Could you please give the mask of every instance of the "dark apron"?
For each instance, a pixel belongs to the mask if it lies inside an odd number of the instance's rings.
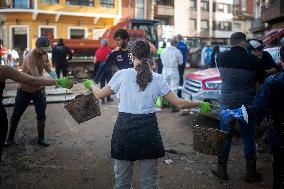
[[[120,112],[116,121],[113,131],[111,143],[111,156],[113,159],[122,160],[132,161],[146,159],[154,159],[164,157],[165,153],[162,140],[158,126],[156,115],[155,113],[149,114],[138,114],[122,113]]]

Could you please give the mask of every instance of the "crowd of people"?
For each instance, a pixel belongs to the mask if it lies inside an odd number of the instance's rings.
[[[269,120],[269,140],[271,147],[271,151],[273,155],[273,189],[279,189],[284,188],[284,165],[281,160],[284,156],[284,137],[283,132],[284,114],[283,110],[284,100],[284,76],[283,68],[277,66],[268,52],[263,51],[264,45],[259,40],[246,40],[246,34],[238,32],[231,35],[230,40],[231,48],[227,51],[219,53],[216,60],[222,81],[221,90],[221,102],[220,129],[230,134],[225,140],[222,148],[218,156],[218,165],[217,170],[212,170],[213,174],[224,180],[228,179],[227,165],[233,136],[236,131],[236,127],[239,127],[240,134],[243,139],[244,147],[244,156],[246,160],[246,171],[245,182],[255,182],[261,177],[261,173],[257,172],[256,165],[257,156],[256,155],[255,134],[257,125],[266,116]],[[248,114],[248,122],[240,121],[239,115],[235,114],[235,119],[228,121],[228,115],[231,110],[239,111],[244,105]],[[282,63],[284,60],[284,47],[282,46],[279,51]],[[256,83],[261,84],[258,88]]]
[[[103,104],[113,100],[110,96],[116,92],[118,100],[118,116],[114,126],[111,143],[111,156],[114,160],[115,188],[132,188],[133,161],[139,161],[141,173],[141,184],[145,189],[158,188],[158,158],[165,157],[165,152],[157,121],[155,105],[157,98],[161,97],[171,104],[172,111],[176,112],[180,109],[197,107],[204,113],[209,112],[211,108],[209,103],[200,101],[192,101],[180,98],[179,87],[183,85],[183,77],[189,51],[180,34],[170,40],[170,47],[164,43],[158,51],[157,72],[156,74],[151,58],[151,47],[147,40],[138,39],[130,42],[127,30],[119,29],[114,34],[113,38],[116,44],[116,49],[110,50],[107,39],[101,39],[101,47],[96,51],[94,63],[94,74],[92,79],[84,80],[83,85],[94,94],[96,98],[101,99]],[[218,67],[222,81],[221,90],[221,109],[225,111],[228,109],[233,110],[245,105],[250,116],[248,122],[236,121],[226,122],[220,113],[220,129],[229,133],[229,137],[225,139],[222,150],[218,156],[218,165],[217,170],[212,170],[213,174],[220,178],[225,180],[229,178],[227,170],[229,155],[236,124],[240,126],[240,133],[244,141],[244,151],[246,162],[246,182],[253,182],[259,179],[261,175],[256,171],[256,160],[255,133],[256,123],[264,117],[269,112],[273,119],[272,132],[272,151],[274,158],[273,167],[274,189],[284,187],[284,165],[281,160],[284,156],[284,138],[283,133],[284,79],[283,70],[273,62],[271,55],[263,50],[264,46],[260,40],[247,40],[246,35],[240,32],[236,32],[230,36],[231,49],[220,53],[217,47],[211,57],[211,64]],[[7,147],[13,144],[17,126],[30,101],[33,101],[37,118],[38,144],[44,147],[50,146],[45,139],[46,97],[44,86],[53,85],[58,85],[65,88],[72,88],[72,82],[67,77],[67,62],[73,57],[69,48],[65,46],[61,38],[53,50],[47,37],[39,37],[36,42],[36,48],[30,50],[23,58],[22,73],[9,66],[0,65],[0,129],[1,133],[0,140],[0,161],[4,144]],[[10,120],[10,126],[8,130],[8,119],[2,101],[6,78],[19,82],[13,113]],[[52,51],[52,59],[56,72],[51,71],[47,53]],[[43,78],[43,70],[48,72],[53,79]],[[279,52],[284,61],[284,47]],[[258,93],[256,83],[262,84]],[[59,77],[62,72],[63,77]]]
[[[96,83],[101,82],[101,89],[90,79],[84,81],[84,86],[93,92],[97,99],[103,99],[116,92],[119,99],[118,110],[119,114],[113,131],[111,150],[114,161],[115,188],[130,188],[133,169],[133,162],[139,160],[141,167],[141,185],[145,188],[158,188],[158,175],[157,168],[158,158],[166,156],[157,122],[155,104],[156,99],[161,96],[178,108],[188,108],[199,107],[201,111],[205,113],[210,111],[210,107],[209,103],[200,101],[192,101],[179,98],[172,90],[163,76],[157,73],[153,72],[150,56],[151,50],[149,42],[142,40],[136,40],[129,45],[129,37],[126,30],[121,29],[115,32],[114,37],[117,47],[113,50],[109,52],[107,45],[107,41],[102,40],[102,47],[97,53],[96,59],[97,71],[93,78]],[[48,56],[48,52],[54,52],[59,49],[68,52],[68,48],[64,48],[63,41],[56,46],[52,51],[48,38],[44,37],[39,37],[36,41],[36,48],[30,50],[24,58],[21,72],[9,66],[0,65],[0,105],[1,117],[0,155],[2,154],[3,146],[7,147],[14,144],[14,139],[17,127],[21,117],[32,99],[37,117],[38,144],[47,148],[49,144],[45,139],[46,101],[45,86],[52,85],[58,85],[64,88],[72,88],[72,82],[66,77],[57,78],[62,70],[65,75],[62,65],[58,65],[57,77],[50,67]],[[8,130],[8,118],[2,102],[4,88],[6,79],[11,79],[19,83],[13,113],[10,120],[10,126]],[[118,70],[113,77],[104,77],[113,67],[114,65]],[[65,61],[67,57],[57,52],[53,58],[56,65],[61,56]],[[51,77],[57,79],[48,79],[43,77],[44,69]]]

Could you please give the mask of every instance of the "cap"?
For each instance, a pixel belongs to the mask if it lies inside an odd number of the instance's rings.
[[[36,47],[40,48],[44,51],[47,52],[51,52],[52,50],[51,46],[50,48],[50,43],[48,38],[44,36],[39,37],[36,41]]]
[[[248,46],[250,46],[251,50],[261,50],[266,46],[264,45],[258,41],[256,40],[250,40]]]

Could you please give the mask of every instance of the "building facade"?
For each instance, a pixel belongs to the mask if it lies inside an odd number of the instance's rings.
[[[269,3],[268,2],[267,0],[253,0],[253,13],[254,17],[252,21],[251,22],[251,29],[250,29],[253,34],[253,37],[256,38],[261,38],[263,36],[264,32],[268,27],[268,25],[266,23],[262,22],[261,15],[262,10],[265,4]]]
[[[267,23],[270,30],[271,29],[275,29],[284,28],[284,1],[282,0],[267,0],[262,7],[261,14],[261,21]]]
[[[252,38],[254,37],[251,31],[251,23],[254,17],[253,10],[254,12],[254,4],[252,0],[234,0],[233,9],[233,32],[237,32],[240,31],[246,34],[247,36],[247,38]]]
[[[0,26],[1,30],[0,37],[4,44],[8,48],[13,48],[18,50],[26,48],[34,48],[36,39],[41,36],[46,35],[51,35],[55,38],[72,39],[95,39],[98,32],[99,31],[115,24],[122,18],[122,4],[121,0],[7,0],[1,1],[0,8]]]
[[[191,38],[199,38],[206,44],[227,44],[228,39],[233,32],[232,28],[233,22],[233,0],[175,0],[174,24],[177,33],[180,33],[184,36],[188,36]]]

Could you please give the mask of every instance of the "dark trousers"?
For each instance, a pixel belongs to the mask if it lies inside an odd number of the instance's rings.
[[[112,71],[110,70],[106,70],[103,74],[100,80],[100,87],[102,88],[111,80],[112,76]],[[99,62],[99,68],[97,69],[101,69],[101,67],[106,63],[102,62]],[[106,97],[109,99],[110,97],[111,96]]]
[[[0,161],[1,163],[1,159],[3,148],[5,141],[7,133],[8,128],[8,124],[7,115],[5,110],[3,106],[4,105],[0,105]]]
[[[106,71],[108,72],[105,72],[100,81],[100,85],[102,89],[111,79],[112,77],[112,72],[110,71]]]
[[[67,63],[65,64],[56,64],[55,68],[56,72],[57,78],[60,78],[60,73],[62,73],[63,77],[66,77],[67,75]]]
[[[156,61],[157,67],[157,73],[162,74],[163,65],[161,60],[159,57]]]
[[[18,89],[17,91],[17,95],[15,101],[14,109],[13,111],[12,118],[19,121],[22,115],[25,111],[29,104],[30,104],[31,100],[33,101],[35,107],[35,111],[37,116],[37,120],[40,121],[44,121],[46,120],[46,116],[45,112],[46,108],[46,98],[45,89],[42,89],[34,93],[29,93]]]
[[[273,150],[273,184],[273,189],[284,189],[284,149],[281,149],[277,150]]]
[[[183,64],[178,66],[179,76],[180,77],[179,82],[179,86],[183,86],[184,79],[183,76],[184,78],[185,64]],[[181,97],[181,90],[178,90],[178,97],[182,98]]]
[[[99,69],[99,63],[95,63],[94,66],[93,76],[93,80],[94,80]]]

